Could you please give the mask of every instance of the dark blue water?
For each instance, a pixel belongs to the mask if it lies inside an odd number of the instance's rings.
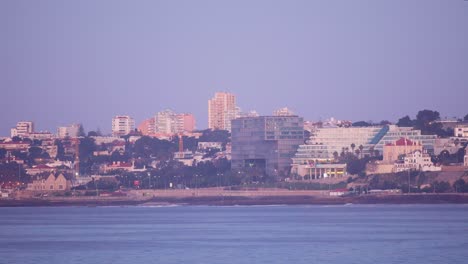
[[[348,206],[269,206],[235,207],[184,206],[178,207],[106,207],[0,208],[0,263],[116,263],[326,263],[468,263],[468,205],[378,205],[370,206],[352,205]]]

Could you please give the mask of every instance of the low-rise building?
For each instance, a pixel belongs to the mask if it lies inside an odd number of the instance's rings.
[[[340,189],[336,189],[329,192],[330,197],[331,196],[333,196],[337,197],[346,195],[350,193],[348,189],[344,188]]]
[[[464,157],[464,166],[467,167],[468,167],[468,155],[467,153]]]
[[[323,163],[325,164],[317,163],[311,163],[309,164],[293,164],[292,166],[291,173],[299,176],[305,179],[313,180],[314,179],[329,178],[342,177],[348,175],[346,169],[346,164],[334,163]]]
[[[198,150],[216,149],[222,150],[222,142],[198,142]]]
[[[47,165],[43,164],[39,164],[41,165],[37,165],[30,168],[26,169],[27,174],[32,175],[34,175],[47,172],[48,173],[55,173],[57,169],[55,167],[51,167]]]
[[[20,137],[27,137],[29,134],[34,132],[34,123],[31,121],[21,121],[17,123],[16,127],[12,128],[11,131],[11,137],[19,136]]]
[[[455,126],[454,131],[454,136],[457,137],[468,138],[468,123],[464,123],[466,124],[459,124]]]
[[[32,183],[28,184],[27,188],[28,190],[37,191],[42,191],[46,192],[55,191],[65,191],[70,190],[71,186],[71,181],[66,178],[63,174],[58,174],[60,175],[56,176],[52,173],[45,179],[44,178],[35,180]]]
[[[28,136],[30,139],[45,140],[51,139],[55,137],[55,135],[49,132],[45,131],[46,132],[34,132],[29,134]]]
[[[428,171],[441,171],[441,167],[438,167],[434,165],[429,154],[426,153],[419,150],[406,154],[403,160],[394,164],[394,172],[399,172],[411,170]]]
[[[120,171],[139,172],[146,171],[146,167],[139,169],[136,168],[135,165],[134,161],[130,162],[123,162],[117,161],[119,162],[113,162],[110,164],[105,164],[105,165],[101,167],[103,172],[106,173],[113,171]]]
[[[384,146],[383,151],[383,162],[386,163],[392,163],[399,159],[400,155],[405,155],[411,153],[415,151],[420,151],[422,152],[423,147],[420,142],[412,141],[406,138],[401,138],[393,143],[389,143]]]
[[[11,142],[1,142],[0,145],[0,149],[2,149],[2,148],[8,151],[17,150],[21,151],[25,151],[29,149],[30,145],[30,143],[21,141],[17,142],[9,141]]]

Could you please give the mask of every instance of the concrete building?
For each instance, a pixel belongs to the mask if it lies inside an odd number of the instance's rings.
[[[320,163],[298,164],[293,163],[291,173],[299,176],[306,180],[307,179],[312,180],[316,179],[329,178],[333,178],[347,176],[346,168],[346,164],[332,163]]]
[[[381,136],[382,135],[378,141],[374,144],[374,149],[382,153],[384,145],[392,143],[401,138],[406,138],[412,141],[419,142],[428,153],[433,153],[436,142],[437,136],[435,135],[422,135],[420,130],[413,129],[412,127],[399,127],[395,125],[383,126],[381,132]]]
[[[138,127],[138,131],[139,131],[143,134],[141,135],[148,136],[153,135],[155,132],[155,118],[149,118],[140,123]]]
[[[459,124],[455,126],[454,131],[454,135],[455,137],[468,138],[468,123],[464,123],[466,124]]]
[[[54,134],[53,134],[49,132],[43,131],[45,132],[33,132],[28,135],[29,138],[35,140],[33,139],[42,140],[46,140],[54,138]]]
[[[198,150],[202,150],[215,149],[222,150],[222,142],[198,142]]]
[[[295,115],[294,112],[286,107],[285,107],[278,109],[273,112],[273,116],[291,116]]]
[[[45,192],[56,191],[65,191],[70,190],[71,186],[71,181],[66,179],[66,177],[62,174],[57,175],[59,176],[55,176],[52,172],[46,179],[42,179],[34,180],[32,183],[28,184],[27,189],[33,191],[41,191]]]
[[[211,129],[215,129],[226,130],[231,131],[231,121],[236,118],[236,96],[230,93],[221,92],[217,92],[213,98],[208,101],[208,127]]]
[[[196,127],[196,123],[194,115],[190,113],[180,113],[176,115],[176,129],[177,133],[182,133],[187,132],[189,133],[194,131]]]
[[[70,137],[74,138],[77,137],[81,126],[80,124],[70,124],[72,125],[58,127],[57,132],[57,137],[60,138]]]
[[[308,152],[310,158],[316,157],[318,159],[333,159],[335,151],[339,156],[343,150],[352,152],[359,148],[362,144],[364,154],[369,154],[370,147],[373,146],[373,142],[378,141],[382,127],[329,127],[325,128],[318,128],[312,133],[310,138],[307,142],[306,146],[300,146],[301,151]],[[354,144],[355,150],[351,149],[351,144]]]
[[[296,152],[299,145],[303,143],[304,138],[303,123],[303,118],[296,116],[287,116],[282,117],[274,116],[261,116],[259,117],[240,118],[232,121],[232,162],[231,166],[233,170],[241,170],[254,167],[265,171],[270,175],[284,175],[289,174],[292,158]]]
[[[133,118],[129,116],[115,116],[112,120],[112,134],[115,136],[122,136],[127,135],[134,130],[135,126],[135,123]]]
[[[392,143],[388,143],[384,146],[383,151],[383,163],[392,163],[398,160],[400,156],[405,155],[411,153],[415,151],[421,151],[422,153],[423,147],[420,142],[412,141],[408,139],[404,138],[400,138],[400,139]]]
[[[11,137],[19,136],[20,137],[28,137],[29,134],[34,132],[34,123],[31,121],[21,121],[17,123],[16,127],[11,129]]]
[[[193,114],[187,113],[176,113],[171,110],[166,110],[157,113],[154,119],[155,126],[154,130],[156,134],[173,134],[191,132],[195,130],[195,119]]]
[[[394,164],[394,172],[398,172],[411,170],[430,171],[441,171],[441,167],[434,166],[434,164],[432,163],[430,155],[420,150],[416,150],[416,151],[406,154],[403,160]]]
[[[377,151],[380,156],[383,152],[383,149],[386,144],[391,144],[402,137],[419,142],[429,152],[433,151],[437,136],[433,135],[421,135],[421,131],[405,127],[399,127],[392,125],[387,126],[363,127],[327,127],[317,128],[311,132],[311,136],[305,145],[301,145],[295,158],[300,165],[303,161],[318,159],[319,161],[328,160],[333,160],[335,151],[339,156],[343,150],[353,152],[362,145],[363,149],[359,156],[370,155],[375,155]],[[353,151],[351,147],[353,143],[355,147]]]

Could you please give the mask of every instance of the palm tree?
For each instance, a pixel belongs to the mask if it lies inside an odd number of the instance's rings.
[[[339,155],[337,151],[333,152],[333,156],[336,162],[337,159],[338,160]]]
[[[353,142],[351,145],[352,152],[353,150],[353,153],[356,146]]]
[[[372,146],[369,148],[369,152],[371,157],[374,156],[374,146]]]
[[[355,152],[357,157],[359,157],[360,152],[361,153],[359,149],[356,149]]]
[[[364,147],[361,143],[361,145],[358,146],[360,147],[358,147],[360,151],[361,157],[362,159],[362,155]]]

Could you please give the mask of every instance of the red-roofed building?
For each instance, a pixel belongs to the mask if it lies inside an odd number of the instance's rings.
[[[35,175],[37,174],[46,172],[55,173],[57,169],[53,167],[48,166],[44,164],[39,164],[41,165],[33,166],[32,168],[26,169],[27,173],[30,175]]]
[[[423,151],[423,147],[421,143],[404,138],[400,138],[393,143],[387,144],[383,147],[383,163],[394,163],[401,155],[405,155],[411,153],[415,151]]]

